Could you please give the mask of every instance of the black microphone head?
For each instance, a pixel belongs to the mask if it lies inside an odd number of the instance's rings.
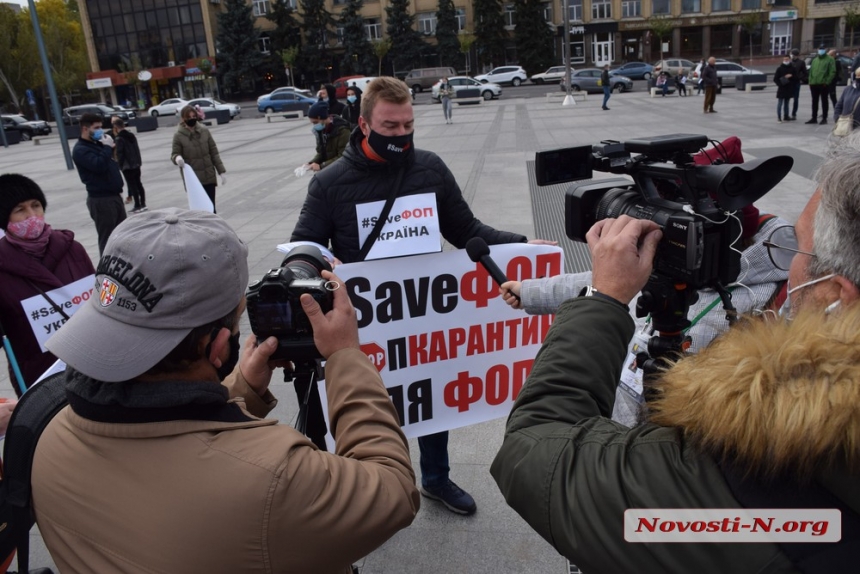
[[[484,239],[480,237],[473,237],[466,243],[466,251],[471,261],[475,262],[479,262],[481,257],[486,256],[490,254],[490,250],[488,245]]]

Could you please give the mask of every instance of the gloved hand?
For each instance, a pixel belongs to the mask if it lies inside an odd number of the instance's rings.
[[[182,156],[178,154],[175,158],[175,162],[180,168],[184,168],[185,162]]]
[[[115,147],[115,143],[112,137],[106,133],[102,136],[101,140],[99,140],[102,144],[112,148]]]
[[[221,181],[221,185],[224,186],[226,185],[226,173],[221,173],[223,174],[220,174]]]

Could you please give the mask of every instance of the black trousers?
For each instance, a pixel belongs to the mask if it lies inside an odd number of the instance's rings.
[[[134,209],[146,207],[145,192],[141,182],[141,169],[139,168],[121,170],[124,176],[127,184],[129,195],[134,199]]]
[[[215,200],[216,190],[217,184],[201,184],[211,201],[212,201],[214,213],[217,213],[217,209],[215,209]]]
[[[819,85],[809,85],[812,98],[812,119],[818,119],[819,101],[821,102],[822,112],[822,119],[828,119],[829,105],[828,97],[830,88],[829,85],[823,84]]]
[[[101,256],[110,235],[116,226],[126,219],[126,213],[121,188],[116,195],[105,197],[87,197],[86,205],[95,224],[98,237],[99,255]]]

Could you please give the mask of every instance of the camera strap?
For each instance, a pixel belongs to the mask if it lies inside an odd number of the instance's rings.
[[[63,308],[56,303],[48,296],[46,292],[30,280],[26,279],[30,286],[37,290],[56,312],[58,312],[67,322],[70,318],[66,312],[64,312]]]
[[[358,261],[364,261],[370,250],[380,234],[385,222],[389,215],[400,188],[405,171],[405,167],[401,167],[395,177],[394,183],[390,190],[382,211],[369,235],[360,249]]]

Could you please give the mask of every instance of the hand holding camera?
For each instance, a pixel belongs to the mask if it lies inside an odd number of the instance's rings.
[[[301,295],[300,301],[313,329],[313,337],[316,348],[323,357],[328,358],[337,351],[347,348],[359,348],[359,339],[356,313],[345,288],[340,288],[344,283],[332,272],[324,270],[320,275],[332,285],[337,284],[338,288],[332,289],[333,299],[330,311],[324,312],[317,300],[311,295],[306,293]]]
[[[653,221],[631,218],[625,214],[616,219],[604,219],[596,222],[585,237],[592,255],[593,264],[592,281],[596,290],[625,304],[631,301],[647,282],[652,271],[654,257],[662,234],[660,226]]]

